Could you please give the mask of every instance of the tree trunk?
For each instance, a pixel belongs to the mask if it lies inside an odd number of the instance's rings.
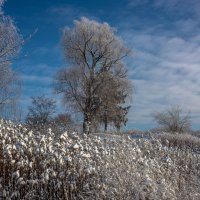
[[[91,123],[87,114],[84,115],[83,128],[83,133],[88,134],[90,134],[91,128]]]
[[[104,118],[104,132],[107,132],[108,122],[107,115],[105,113]]]
[[[120,126],[118,128],[117,126],[117,131],[119,134],[121,127]]]

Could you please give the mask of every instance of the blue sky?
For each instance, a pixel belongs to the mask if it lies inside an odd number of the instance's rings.
[[[111,0],[99,0],[93,1],[89,0],[85,1],[81,0],[44,0],[38,1],[28,0],[16,0],[18,1],[7,0],[4,7],[5,13],[13,17],[22,35],[26,38],[37,29],[37,33],[24,45],[19,59],[13,63],[13,68],[21,74],[24,83],[21,103],[25,113],[27,107],[30,103],[30,96],[34,96],[44,94],[51,96],[52,92],[51,85],[53,76],[59,68],[65,66],[65,63],[60,45],[61,30],[65,26],[73,26],[73,20],[80,19],[82,16],[102,22],[106,22],[117,29],[117,33],[130,48],[133,49],[133,55],[129,58],[125,60],[129,70],[129,78],[133,80],[135,91],[133,99],[132,107],[129,114],[128,128],[133,128],[146,129],[156,126],[151,115],[157,111],[161,111],[173,105],[180,105],[185,112],[190,112],[193,126],[196,129],[200,129],[200,65],[200,0],[125,0],[121,1]]]

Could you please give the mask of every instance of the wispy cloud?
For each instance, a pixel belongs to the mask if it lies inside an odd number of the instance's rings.
[[[127,63],[129,67],[130,77],[133,81],[135,86],[135,95],[132,108],[129,115],[130,117],[129,123],[135,126],[139,124],[140,127],[145,126],[149,124],[153,125],[153,114],[157,111],[161,111],[167,108],[171,105],[180,105],[184,110],[186,112],[190,111],[192,116],[193,125],[198,125],[200,118],[200,94],[199,90],[200,80],[199,81],[200,73],[200,39],[198,35],[199,31],[199,27],[196,21],[190,20],[191,25],[188,20],[183,21],[174,21],[174,27],[168,30],[164,26],[159,28],[156,24],[154,28],[143,27],[145,28],[140,30],[128,29],[124,30],[122,34],[124,40],[134,49],[134,57],[128,60]],[[184,27],[184,29],[189,31],[193,30],[193,33],[186,37],[181,34],[176,30],[175,26],[180,27]]]
[[[30,85],[34,85],[43,84],[44,87],[44,83],[45,84],[49,86],[49,82],[50,83],[52,82],[52,78],[48,76],[34,75],[29,75],[25,74],[27,75],[23,74],[25,75],[21,75],[22,80],[27,83],[28,83],[28,82],[32,84]]]
[[[199,16],[200,2],[199,0],[189,0],[191,1],[185,0],[129,0],[128,2],[128,6],[133,7],[143,6],[147,6],[147,5],[152,9],[161,9],[167,12],[173,12],[177,15],[182,16],[189,14],[192,16]]]
[[[97,18],[96,16],[92,14],[92,12],[87,9],[87,8],[79,6],[80,7],[75,7],[69,4],[60,4],[62,5],[58,5],[50,7],[47,9],[47,13],[52,17],[55,19],[56,23],[60,22],[61,24],[65,25],[72,24],[73,21],[79,19],[83,16],[94,19],[98,19]]]
[[[57,16],[58,17],[70,17],[70,19],[72,18],[74,19],[76,17],[83,16],[81,15],[86,14],[83,8],[80,8],[74,7],[70,5],[56,5],[58,6],[53,6],[49,8],[48,9],[47,11],[51,14],[53,14]]]

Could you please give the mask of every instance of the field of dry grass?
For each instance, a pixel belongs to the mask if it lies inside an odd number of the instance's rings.
[[[174,148],[170,143],[169,138],[165,139],[153,138],[149,140],[144,138],[139,139],[135,139],[125,136],[118,136],[118,139],[113,137],[108,138],[104,137],[80,135],[74,132],[69,133],[65,132],[58,136],[50,130],[46,130],[46,134],[41,134],[27,129],[20,125],[16,125],[11,122],[0,121],[0,199],[21,199],[19,200],[32,199],[50,200],[57,199],[114,199],[157,200],[187,199],[196,200],[200,199],[200,155],[189,148]]]

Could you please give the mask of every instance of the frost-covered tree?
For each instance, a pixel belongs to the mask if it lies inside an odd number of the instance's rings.
[[[17,28],[14,23],[14,21],[10,17],[5,15],[2,9],[2,8],[4,1],[2,0],[0,2],[0,116],[3,117],[8,117],[9,115],[13,115],[16,107],[16,103],[20,93],[20,88],[21,84],[20,83],[19,78],[12,70],[10,66],[12,62],[12,61],[16,56],[23,42],[22,38],[19,33]]]
[[[90,132],[90,126],[97,113],[99,112],[102,105],[106,86],[114,79],[127,79],[127,71],[124,63],[123,62],[123,58],[129,55],[130,51],[115,34],[115,30],[106,23],[101,23],[85,18],[81,18],[81,20],[74,22],[74,27],[70,28],[65,28],[63,32],[62,43],[67,62],[71,64],[70,68],[61,69],[57,74],[55,80],[55,92],[63,94],[63,102],[69,104],[83,115],[83,132]],[[109,90],[105,92],[109,94]]]
[[[191,130],[191,125],[190,118],[189,114],[184,115],[182,109],[179,107],[170,107],[172,108],[168,109],[163,112],[159,112],[154,115],[154,118],[162,130],[169,132],[176,133],[180,133],[187,132]]]

